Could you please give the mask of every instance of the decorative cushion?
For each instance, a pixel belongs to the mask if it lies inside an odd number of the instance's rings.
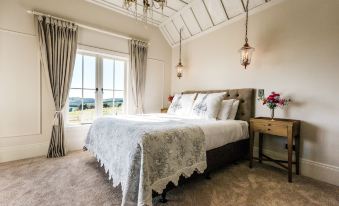
[[[222,101],[221,106],[217,119],[222,120],[227,120],[232,109],[233,104],[235,100],[236,99],[227,99],[229,100],[224,100]]]
[[[225,92],[221,93],[213,93],[205,94],[199,93],[193,105],[192,112],[192,116],[197,118],[206,119],[212,119],[216,120],[216,118],[219,112],[221,104],[221,102],[224,98],[226,94]]]
[[[230,113],[228,119],[234,120],[236,116],[238,109],[240,101],[239,100],[235,100],[232,106],[231,112]]]
[[[168,114],[181,115],[181,116],[186,115],[190,115],[190,112],[195,98],[197,93],[192,93],[194,94],[175,94],[175,95],[171,104],[167,112]]]

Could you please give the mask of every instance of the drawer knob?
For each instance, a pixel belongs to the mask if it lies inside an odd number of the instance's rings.
[[[271,124],[268,124],[268,126],[271,126]]]
[[[268,132],[269,131],[272,129],[268,128]]]

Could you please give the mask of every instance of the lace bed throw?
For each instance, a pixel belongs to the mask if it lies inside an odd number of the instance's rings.
[[[104,167],[115,187],[121,184],[122,190],[122,205],[136,205],[141,206],[145,205],[152,206],[152,189],[160,194],[169,182],[173,182],[176,186],[181,175],[188,177],[192,175],[194,171],[201,173],[206,169],[207,165],[206,161],[205,138],[202,129],[199,127],[182,121],[170,120],[163,118],[156,119],[145,116],[128,116],[124,117],[113,117],[97,119],[91,126],[86,139],[86,146],[88,150],[94,154]]]

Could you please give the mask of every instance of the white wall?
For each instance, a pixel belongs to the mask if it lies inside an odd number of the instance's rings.
[[[240,64],[238,51],[244,43],[244,19],[234,23],[189,42],[183,45],[183,63],[187,68],[184,72],[182,79],[178,80],[172,71],[172,93],[190,89],[258,88],[264,88],[266,95],[273,90],[291,98],[294,102],[289,105],[287,110],[278,110],[275,116],[280,117],[293,118],[302,120],[301,132],[302,136],[302,174],[334,183],[339,185],[339,97],[338,93],[339,87],[339,37],[339,26],[338,22],[339,16],[339,1],[335,0],[287,0],[268,9],[250,16],[249,23],[249,44],[256,48],[252,63],[246,71]],[[264,145],[265,149],[281,154],[287,152],[283,149],[286,141],[278,138],[273,138]],[[257,102],[256,109],[256,116],[269,116],[269,110]],[[178,48],[174,48],[172,54],[172,65],[176,65],[178,60]]]
[[[150,41],[148,62],[152,65],[154,61],[163,62],[164,72],[166,77],[163,82],[163,93],[168,94],[170,90],[170,79],[171,49],[157,28],[138,22],[134,19],[117,14],[111,11],[94,5],[82,0],[0,0],[0,70],[1,77],[0,86],[1,117],[0,126],[0,162],[8,161],[42,155],[46,155],[50,137],[54,108],[52,98],[48,91],[48,86],[44,80],[44,74],[40,73],[37,43],[32,15],[27,14],[26,10],[35,10],[69,19],[103,29],[141,39]],[[114,37],[85,29],[80,29],[79,40],[80,48],[88,48],[97,47],[126,57],[128,51],[128,44],[127,40]],[[80,149],[88,127],[67,127],[66,131],[66,145],[69,150]],[[15,100],[21,100],[18,96],[25,100],[25,107],[17,108],[21,103]],[[13,44],[13,49],[9,50],[8,44]]]

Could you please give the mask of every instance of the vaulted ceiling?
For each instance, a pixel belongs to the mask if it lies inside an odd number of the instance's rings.
[[[179,41],[179,30],[183,28],[182,36],[184,41],[191,39],[230,22],[245,13],[245,5],[248,0],[167,0],[167,5],[163,11],[159,8],[154,8],[152,14],[153,15],[148,15],[147,23],[158,26],[164,36],[170,45],[173,46],[177,45]],[[128,10],[123,7],[123,0],[87,0],[87,1],[123,14],[135,18],[135,7],[133,6]],[[250,11],[279,0],[249,0],[249,7]],[[138,16],[142,16],[143,10],[142,5],[143,0],[138,0],[137,11]]]

